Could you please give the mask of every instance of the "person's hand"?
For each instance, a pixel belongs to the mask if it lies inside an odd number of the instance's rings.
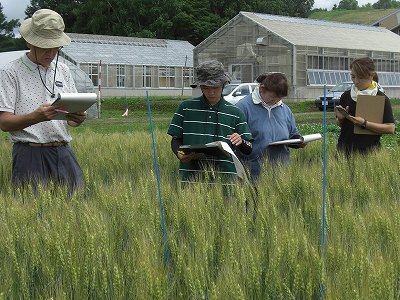
[[[78,112],[74,113],[67,113],[66,116],[67,121],[70,126],[75,127],[79,126],[81,123],[85,121],[87,117],[87,113],[85,112]]]
[[[300,143],[302,144],[298,144],[297,147],[298,148],[302,148],[306,147],[308,143]]]
[[[57,114],[56,107],[55,107],[48,103],[44,104],[43,104],[37,108],[34,112],[35,116],[35,118],[38,122],[47,121],[48,121],[54,118]]]
[[[195,153],[193,152],[192,152],[185,154],[186,153],[182,151],[178,151],[177,154],[178,159],[182,162],[185,163],[190,162],[194,157]]]
[[[336,116],[339,120],[343,120],[344,119],[348,116],[351,116],[349,115],[346,116],[345,113],[341,112],[338,108],[338,107],[342,108],[346,111],[348,112],[349,108],[349,106],[347,106],[344,108],[338,105],[335,110]]]
[[[232,133],[234,134],[230,135],[227,136],[231,143],[235,146],[239,146],[243,141],[241,137],[238,133]]]
[[[349,116],[348,119],[355,125],[361,126],[364,122],[366,120],[362,117],[356,116]]]

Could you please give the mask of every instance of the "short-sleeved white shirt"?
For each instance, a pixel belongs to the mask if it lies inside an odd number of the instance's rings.
[[[16,115],[21,115],[33,112],[42,104],[54,102],[55,98],[52,98],[50,92],[47,91],[39,76],[39,70],[44,83],[51,92],[53,86],[55,67],[55,60],[51,63],[47,70],[41,66],[34,63],[24,54],[22,57],[7,64],[0,71],[0,111],[10,112]],[[65,141],[69,142],[72,139],[67,130],[67,122],[63,120],[52,120],[38,123],[17,131],[10,132],[12,142],[22,142],[45,143],[57,141]],[[54,90],[55,95],[62,92],[67,93],[73,93],[77,92],[73,78],[69,69],[64,63],[58,62],[55,81]]]

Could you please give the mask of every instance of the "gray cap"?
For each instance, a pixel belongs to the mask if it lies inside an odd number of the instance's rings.
[[[197,87],[197,85],[203,85],[213,87],[217,87],[221,86],[227,82],[230,82],[231,79],[229,75],[225,73],[224,68],[222,63],[216,60],[206,61],[200,64],[195,68],[196,80],[191,86],[193,88]]]

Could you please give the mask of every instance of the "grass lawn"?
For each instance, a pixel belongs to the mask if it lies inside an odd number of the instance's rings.
[[[331,21],[347,23],[360,24],[369,25],[374,22],[391,13],[397,10],[396,8],[390,9],[380,9],[364,8],[360,8],[355,10],[346,10],[340,9],[328,11],[316,11],[312,13],[309,17],[311,19],[317,19],[327,21]]]

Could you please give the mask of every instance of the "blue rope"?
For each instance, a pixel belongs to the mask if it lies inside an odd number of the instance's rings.
[[[326,171],[327,167],[326,144],[326,134],[327,130],[326,109],[326,84],[324,84],[324,102],[323,109],[324,107],[323,114],[323,170],[322,193],[322,215],[321,238],[321,247],[322,259],[324,262],[325,256],[325,213],[326,207],[325,209],[326,193]],[[321,284],[321,299],[323,300],[325,295],[325,288],[323,282]]]
[[[159,203],[159,208],[161,217],[163,237],[164,242],[165,254],[166,261],[168,272],[168,279],[170,290],[170,296],[172,300],[172,287],[171,278],[170,265],[169,250],[167,240],[164,212],[161,193],[160,181],[158,164],[155,144],[154,133],[151,110],[150,106],[150,102],[148,94],[148,91],[146,91],[146,100],[148,108],[148,113],[151,133],[154,162],[157,183]]]

